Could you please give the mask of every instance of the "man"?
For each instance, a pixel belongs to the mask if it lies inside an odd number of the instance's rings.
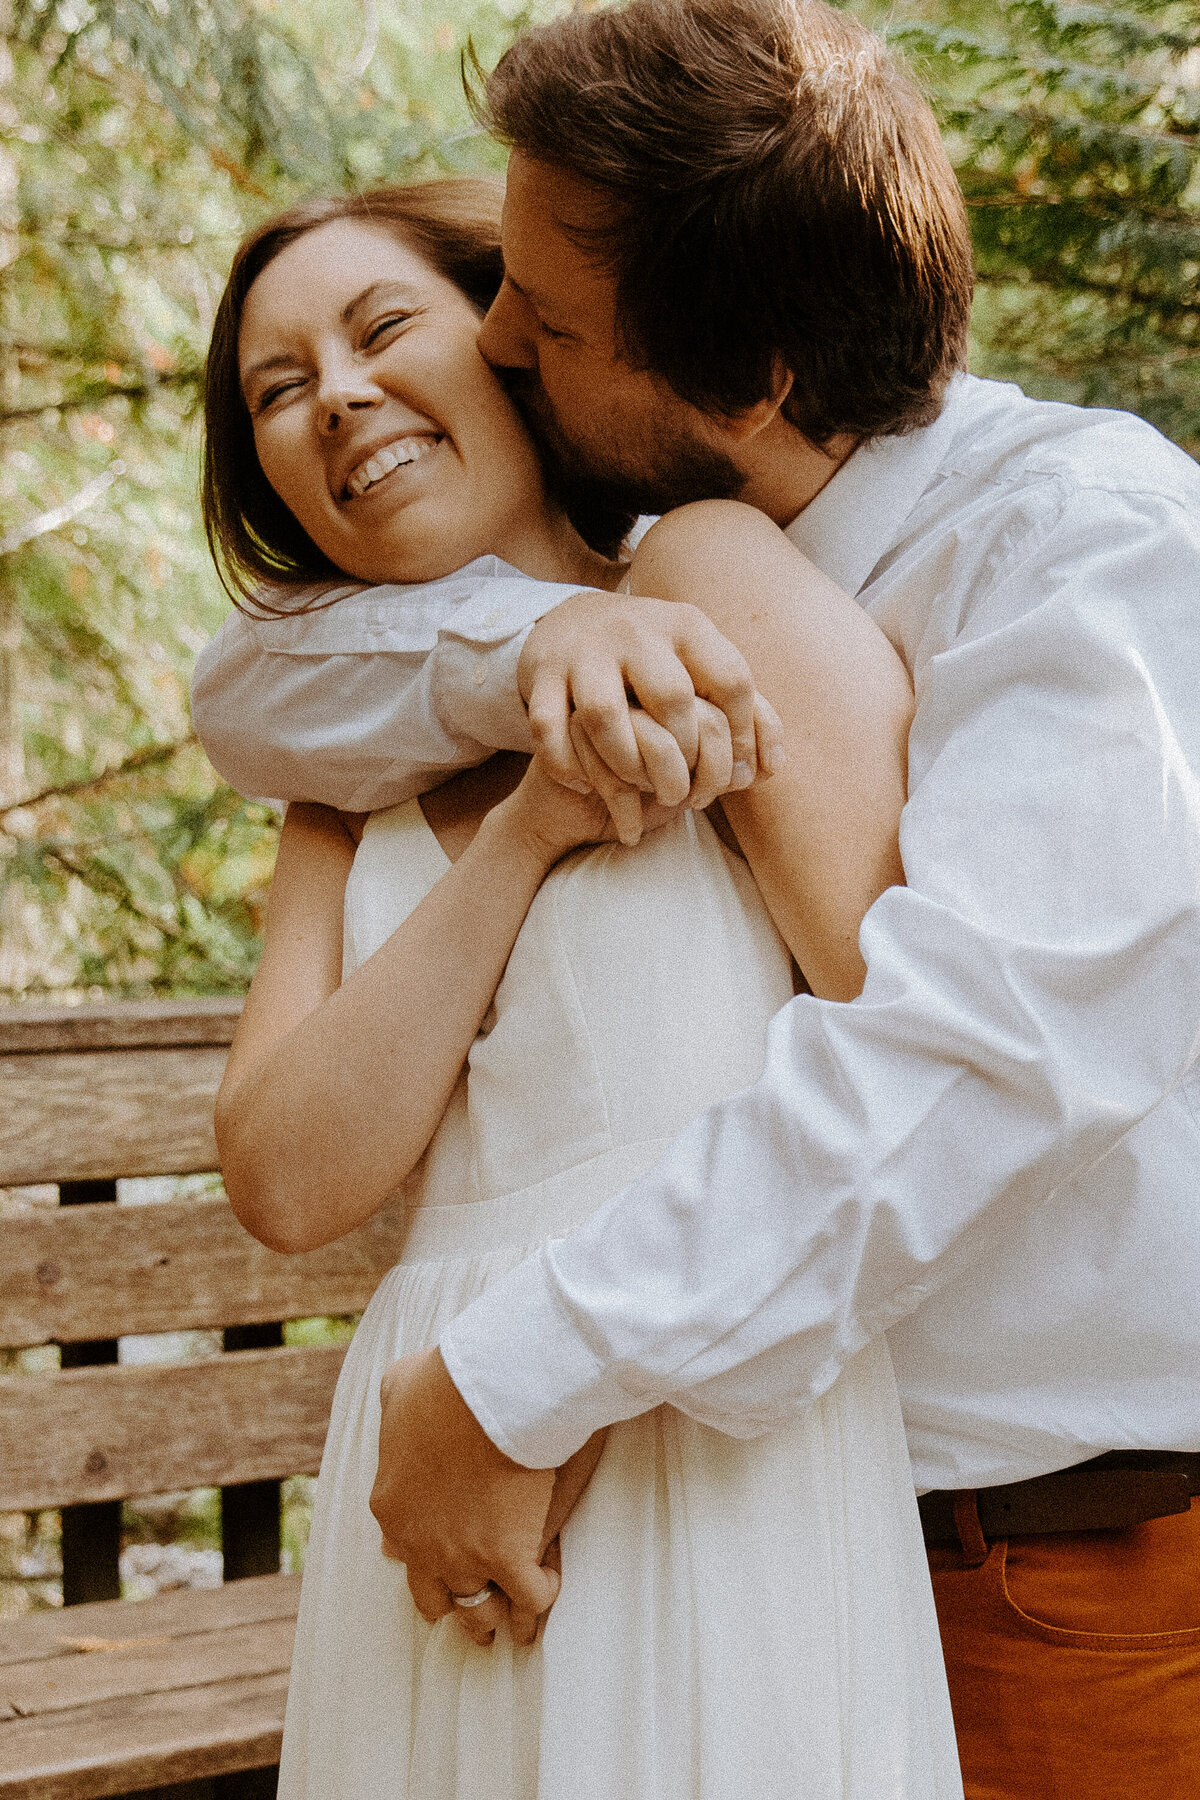
[[[488,83],[481,114],[512,151],[504,231],[507,279],[479,340],[569,471],[644,511],[720,494],[755,503],[871,612],[907,661],[918,697],[901,845],[908,884],[881,897],[862,927],[867,986],[848,1006],[800,997],[776,1020],[763,1079],[694,1123],[653,1171],[571,1238],[545,1248],[460,1315],[432,1354],[397,1365],[387,1380],[375,1514],[430,1618],[495,1579],[524,1631],[555,1590],[540,1560],[554,1475],[600,1427],[665,1402],[736,1436],[768,1430],[813,1402],[867,1337],[888,1331],[920,1490],[969,1797],[1177,1795],[1200,1788],[1200,1508],[1187,1509],[1200,1484],[1197,970],[1200,964],[1199,474],[1188,460],[1135,419],[1045,406],[960,375],[971,277],[963,209],[928,111],[867,32],[816,0],[637,0],[621,13],[575,13],[522,37]],[[665,688],[677,672],[658,616],[616,596],[570,599],[534,627],[520,661],[532,728],[565,779],[583,779],[566,730],[571,699],[611,768],[636,781],[636,749],[622,738],[621,653],[597,650],[596,621],[659,638]]]

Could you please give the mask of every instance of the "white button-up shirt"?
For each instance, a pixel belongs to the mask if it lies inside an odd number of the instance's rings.
[[[1014,389],[961,377],[934,426],[857,451],[789,530],[795,542],[877,619],[912,671],[917,697],[901,845],[908,884],[878,900],[861,928],[867,986],[851,1005],[798,997],[774,1021],[763,1079],[698,1119],[656,1168],[569,1238],[547,1246],[479,1298],[443,1334],[442,1350],[456,1383],[499,1446],[529,1465],[557,1464],[598,1426],[665,1401],[736,1436],[762,1432],[804,1410],[869,1336],[888,1331],[919,1487],[979,1486],[1037,1474],[1115,1447],[1200,1448],[1200,470],[1135,417],[1032,403]],[[217,767],[245,792],[316,799],[357,811],[397,803],[495,747],[529,747],[514,672],[529,626],[571,588],[491,586],[516,574],[487,558],[433,593],[417,619],[411,589],[368,589],[305,621],[229,621],[200,662],[195,693],[196,726]]]
[[[910,667],[917,696],[901,847],[908,885],[883,894],[861,927],[867,985],[853,1004],[798,997],[774,1019],[763,1078],[696,1120],[655,1168],[568,1238],[549,1244],[478,1298],[444,1333],[440,1345],[454,1381],[498,1446],[529,1466],[558,1464],[597,1427],[665,1401],[734,1436],[763,1432],[805,1409],[868,1338],[889,1333],[918,1487],[977,1486],[1035,1475],[1119,1446],[1200,1449],[1200,470],[1135,417],[1033,403],[1012,388],[961,378],[933,426],[857,452],[792,527],[793,540],[869,609]]]

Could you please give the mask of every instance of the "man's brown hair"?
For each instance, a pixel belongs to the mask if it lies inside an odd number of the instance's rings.
[[[204,443],[201,487],[203,517],[209,546],[227,589],[235,600],[253,595],[258,610],[275,611],[260,586],[321,581],[340,574],[309,537],[267,481],[258,460],[250,414],[241,390],[237,344],[246,297],[258,275],[289,245],[308,232],[336,220],[353,220],[389,231],[461,290],[483,315],[495,297],[504,275],[500,246],[501,184],[490,179],[444,178],[346,196],[306,201],[259,225],[239,245],[216,315],[204,375]]]
[[[485,81],[476,63],[473,102],[480,121],[509,147],[591,185],[609,203],[611,224],[574,235],[615,277],[619,343],[626,361],[658,372],[681,397],[706,411],[732,416],[774,391],[781,364],[795,377],[784,415],[816,444],[843,432],[866,438],[906,431],[936,417],[948,378],[964,363],[973,266],[964,203],[929,106],[869,30],[821,0],[634,0],[618,10],[578,11],[523,33]]]

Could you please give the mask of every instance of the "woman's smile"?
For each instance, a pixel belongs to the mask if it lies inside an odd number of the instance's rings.
[[[341,496],[343,500],[359,500],[385,486],[390,487],[389,477],[401,470],[409,471],[445,441],[438,433],[403,435],[367,453],[352,470],[343,487]]]

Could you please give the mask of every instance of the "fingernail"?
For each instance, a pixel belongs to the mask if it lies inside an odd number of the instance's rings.
[[[777,774],[785,765],[787,760],[785,748],[780,744],[775,744],[768,748],[763,758],[763,763],[767,772],[772,775]]]
[[[561,784],[570,790],[582,796],[590,796],[594,791],[591,785],[586,782],[574,781],[567,781]]]
[[[754,777],[754,771],[746,761],[736,761],[733,766],[730,787],[735,790],[744,789],[753,783]]]

